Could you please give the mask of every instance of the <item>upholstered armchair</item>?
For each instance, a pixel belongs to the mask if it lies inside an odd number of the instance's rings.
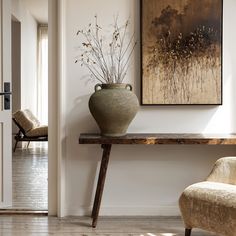
[[[214,167],[206,181],[194,184],[186,188],[180,198],[179,204],[185,226],[185,236],[190,236],[192,228],[198,228],[226,236],[236,236],[236,157],[227,157],[219,159],[215,164]]]

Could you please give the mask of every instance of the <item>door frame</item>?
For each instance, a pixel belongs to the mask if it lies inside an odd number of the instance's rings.
[[[59,217],[63,217],[66,215],[65,210],[65,148],[65,100],[65,61],[65,20],[66,0],[48,0],[48,17],[49,55],[48,64],[49,62],[49,84],[48,88],[49,106],[49,118],[48,125],[49,129],[48,133],[49,135],[48,164],[48,215],[56,215]]]
[[[11,155],[12,151],[12,140],[11,135],[12,137],[11,116],[11,110],[5,110],[2,106],[1,113],[2,116],[0,120],[0,124],[4,124],[0,127],[2,127],[1,138],[2,146],[0,158],[1,158],[1,172],[0,170],[1,177],[0,182],[1,180],[1,188],[0,195],[1,193],[0,202],[0,208],[5,207],[11,206],[12,202],[12,160]],[[5,0],[1,0],[0,3],[0,35],[1,39],[0,40],[1,47],[0,50],[0,61],[1,65],[0,72],[0,83],[5,82],[11,82],[11,17],[9,16],[11,13],[11,5],[9,1]],[[3,90],[3,88],[0,89]]]
[[[49,43],[48,68],[48,110],[49,108],[48,115],[49,116],[48,123],[48,140],[49,138],[48,147],[48,215],[55,215],[61,217],[65,216],[65,157],[64,153],[65,147],[65,134],[64,130],[65,124],[65,108],[64,104],[65,100],[65,95],[64,86],[65,82],[64,67],[65,63],[64,62],[64,43],[65,29],[64,25],[65,21],[65,0],[48,0],[48,39]],[[9,18],[9,25],[11,20],[10,7],[9,3],[9,12],[10,16],[6,16]],[[11,73],[11,68],[4,71],[8,74]],[[12,34],[7,34],[8,38]],[[7,59],[10,61],[10,55]],[[4,35],[4,29],[2,31]]]

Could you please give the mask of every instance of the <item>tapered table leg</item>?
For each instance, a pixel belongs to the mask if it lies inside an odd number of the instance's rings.
[[[105,181],[107,169],[108,168],[109,158],[112,144],[104,144],[101,146],[103,150],[103,154],[101,163],[98,181],[96,191],[93,207],[92,214],[93,223],[92,221],[92,227],[96,228],[99,213],[102,197]]]
[[[185,229],[185,236],[191,236],[192,229]]]

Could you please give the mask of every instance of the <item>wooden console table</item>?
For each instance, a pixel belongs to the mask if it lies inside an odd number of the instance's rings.
[[[138,133],[128,134],[122,137],[105,137],[98,134],[82,133],[79,138],[79,144],[100,144],[103,150],[103,152],[96,192],[91,216],[93,220],[92,227],[96,227],[101,203],[102,197],[108,165],[111,148],[113,144],[126,144],[132,145],[136,144],[151,145],[160,144],[171,145],[182,144],[186,145],[190,144],[211,145],[236,145],[236,134],[173,134],[140,134]]]

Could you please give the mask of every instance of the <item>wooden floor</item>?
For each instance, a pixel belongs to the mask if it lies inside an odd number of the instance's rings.
[[[25,149],[18,148],[14,154],[13,152],[13,161],[12,165],[13,179],[13,204],[12,209],[37,210],[47,210],[48,206],[47,200],[48,196],[48,159],[47,148],[33,148]]]
[[[136,236],[184,236],[183,231],[184,231],[181,219],[179,218],[152,218],[154,217],[146,218],[127,218],[121,217],[117,218],[111,217],[101,218],[96,229],[91,228],[91,218],[66,218],[60,219],[53,217],[48,217],[22,216],[18,215],[14,216],[2,216],[0,218],[0,235],[13,236],[32,236],[36,235],[41,236],[51,235],[62,236],[62,235],[69,236]],[[191,236],[206,236],[215,235],[198,230],[194,230]]]

